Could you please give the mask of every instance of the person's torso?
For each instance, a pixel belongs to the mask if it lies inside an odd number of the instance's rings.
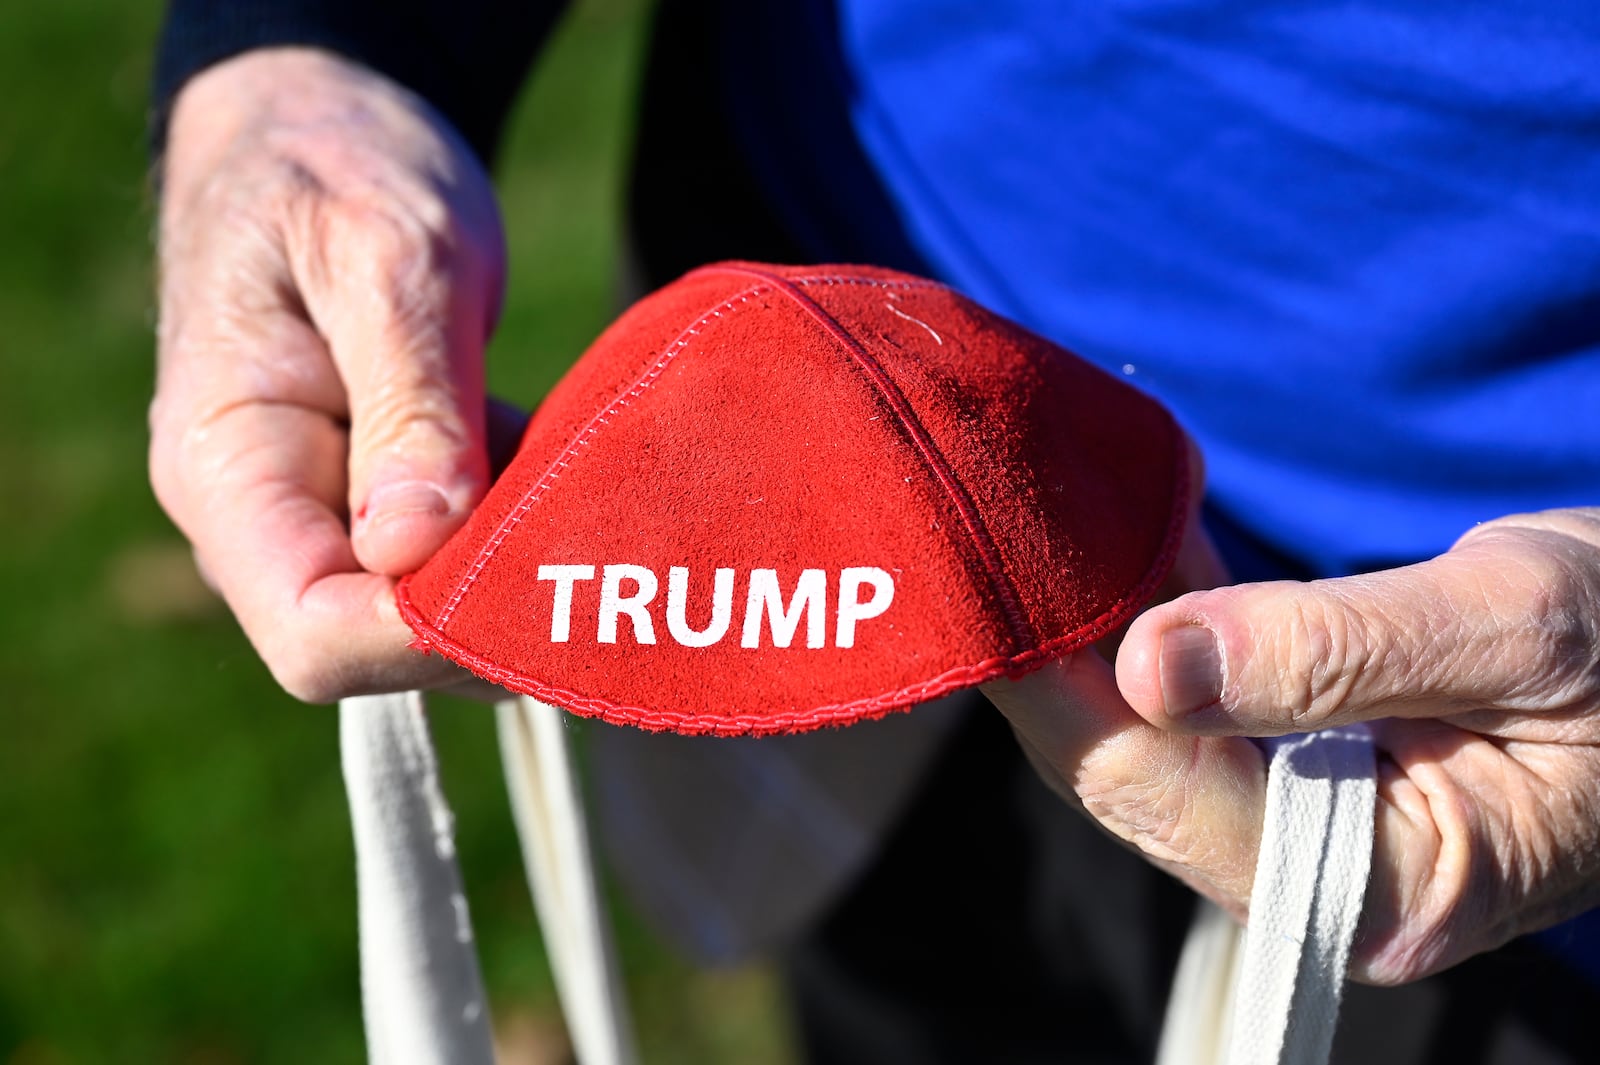
[[[1113,0],[1073,3],[841,0],[836,4],[723,6],[722,74],[737,135],[774,207],[814,259],[860,258],[926,271],[1145,388],[1172,406],[1206,451],[1213,500],[1249,531],[1321,572],[1343,572],[1437,553],[1475,522],[1518,511],[1600,499],[1600,6],[1589,0],[1543,0],[1489,7],[1414,0],[1357,4]]]

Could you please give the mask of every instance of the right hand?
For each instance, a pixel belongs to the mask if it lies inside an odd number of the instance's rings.
[[[418,566],[461,525],[488,485],[482,351],[498,313],[504,274],[504,238],[488,177],[465,144],[423,101],[367,69],[322,52],[285,48],[246,53],[197,74],[176,99],[165,156],[160,203],[159,369],[151,420],[150,476],[159,501],[193,545],[201,571],[223,596],[275,677],[292,695],[316,703],[365,692],[452,685],[467,675],[441,658],[417,654],[393,600],[394,577]]]

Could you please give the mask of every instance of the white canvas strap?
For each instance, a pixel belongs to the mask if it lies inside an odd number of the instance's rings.
[[[1157,1065],[1320,1065],[1328,1059],[1349,955],[1370,869],[1375,813],[1375,770],[1370,734],[1358,726],[1276,741],[1272,746],[1264,829],[1248,927],[1240,932],[1215,906],[1202,905],[1179,963]],[[372,1063],[493,1065],[492,1033],[454,847],[453,820],[443,796],[419,692],[346,699],[340,711],[342,756],[357,853],[363,1006]],[[529,876],[577,1059],[583,1065],[633,1065],[637,1054],[593,869],[587,827],[561,711],[525,697],[499,704],[497,714],[509,789]]]
[[[1235,1001],[1228,1061],[1233,1065],[1266,1065],[1277,1062],[1322,1063],[1329,1057],[1350,952],[1370,872],[1375,826],[1376,774],[1372,737],[1365,726],[1357,726],[1280,739],[1274,744],[1269,772],[1265,824],[1252,895],[1252,903]]]
[[[530,885],[577,1060],[582,1065],[632,1065],[636,1058],[629,1014],[597,885],[582,797],[576,776],[563,712],[526,696],[500,702],[496,708],[505,773]]]
[[[1222,909],[1204,898],[1200,899],[1175,972],[1163,1024],[1155,1065],[1222,1065],[1229,1036],[1230,1006],[1234,999],[1244,938],[1243,929]]]
[[[1369,730],[1359,725],[1272,741],[1265,818],[1248,925],[1241,931],[1215,906],[1203,902],[1186,943],[1169,1003],[1157,1065],[1323,1065],[1330,1053],[1349,957],[1370,873],[1375,824],[1376,781],[1374,752]]]
[[[492,1031],[466,901],[455,856],[453,818],[443,795],[420,692],[344,699],[340,709],[342,758],[356,846],[363,1006],[370,1062],[379,1065],[493,1065]],[[561,711],[529,699],[512,699],[497,706],[500,740],[515,819],[558,991],[579,1065],[632,1065],[635,1058],[631,1028],[596,881],[583,807]]]
[[[362,998],[370,1061],[377,1065],[493,1065],[492,1035],[465,896],[456,860],[452,816],[444,798],[419,692],[345,699],[340,706],[340,738],[343,771],[351,813],[357,864]]]

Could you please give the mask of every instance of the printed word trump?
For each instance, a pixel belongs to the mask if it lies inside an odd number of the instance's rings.
[[[826,647],[830,575],[823,569],[804,569],[786,601],[775,569],[752,569],[747,581],[740,647],[754,649],[766,645],[788,649],[804,621],[806,648]],[[637,645],[656,644],[655,620],[649,608],[660,588],[656,573],[648,567],[628,564],[605,565],[600,580],[596,638],[598,643],[618,643],[619,621],[626,617]],[[675,566],[668,570],[665,621],[669,636],[679,645],[696,648],[714,646],[728,634],[732,620],[736,570],[720,567],[714,572],[709,623],[697,630],[688,621],[689,569]],[[894,600],[894,580],[887,571],[874,567],[845,567],[838,572],[833,646],[840,648],[854,647],[858,623],[884,615]],[[550,636],[551,643],[569,642],[575,587],[595,579],[597,568],[591,565],[540,565],[537,580],[554,582]]]

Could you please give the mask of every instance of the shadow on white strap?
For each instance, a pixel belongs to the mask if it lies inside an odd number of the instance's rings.
[[[1272,741],[1264,828],[1247,929],[1240,930],[1214,905],[1202,903],[1180,961],[1165,1021],[1157,1065],[1321,1065],[1329,1058],[1350,952],[1370,872],[1375,823],[1375,762],[1370,732],[1360,725]]]
[[[1233,1001],[1242,953],[1244,932],[1224,910],[1207,900],[1200,899],[1175,972],[1155,1065],[1224,1065],[1223,1049],[1228,1043],[1229,1004]]]
[[[340,736],[343,771],[350,805],[357,862],[362,996],[370,1061],[378,1065],[492,1065],[494,1057],[491,1028],[466,902],[455,857],[453,819],[442,793],[419,692],[345,699],[340,706]]]
[[[631,1065],[636,1059],[629,1015],[596,882],[580,789],[575,775],[563,712],[525,696],[500,702],[496,708],[504,767],[530,884],[576,1057],[582,1065]]]

